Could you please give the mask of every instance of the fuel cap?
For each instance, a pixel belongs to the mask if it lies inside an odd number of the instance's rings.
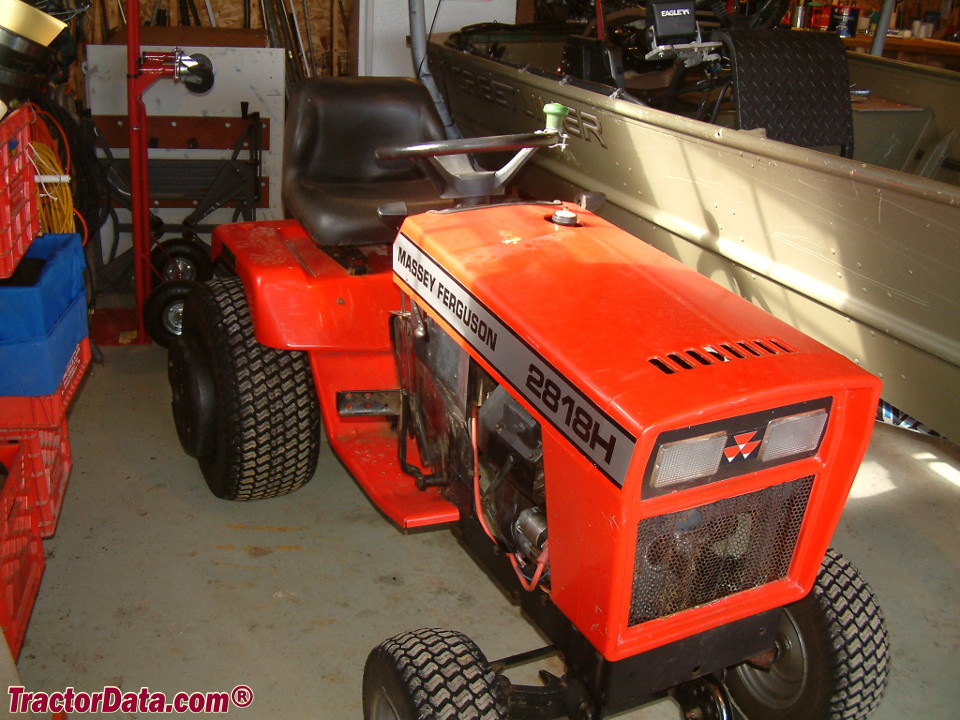
[[[551,221],[556,224],[564,226],[575,226],[579,224],[579,219],[576,213],[566,208],[561,208],[556,210],[551,217]]]

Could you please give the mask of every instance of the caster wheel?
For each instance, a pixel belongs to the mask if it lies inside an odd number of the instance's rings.
[[[191,233],[185,233],[183,237],[160,242],[151,252],[151,262],[154,272],[155,283],[162,283],[177,280],[188,280],[198,282],[204,282],[212,278],[213,268],[209,247],[196,236]]]
[[[149,335],[157,344],[163,347],[169,347],[170,342],[182,333],[182,321],[184,302],[186,297],[200,284],[191,280],[177,280],[159,284],[147,298],[143,308],[143,314],[144,324]]]

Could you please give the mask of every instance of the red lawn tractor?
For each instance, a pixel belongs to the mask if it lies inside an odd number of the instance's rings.
[[[285,142],[284,201],[295,220],[230,224],[213,233],[217,277],[195,288],[184,303],[182,333],[170,347],[169,373],[178,434],[216,496],[241,501],[293,492],[315,474],[322,423],[331,447],[379,509],[401,528],[451,528],[465,548],[517,601],[552,646],[491,663],[467,636],[438,628],[409,631],[381,643],[368,658],[362,685],[365,718],[598,718],[671,694],[689,719],[866,718],[880,701],[887,678],[888,644],[884,621],[868,585],[829,544],[870,436],[881,383],[848,360],[578,205],[559,202],[490,202],[533,152],[564,152],[563,106],[548,106],[548,130],[520,135],[447,141],[429,95],[412,79],[355,78],[305,80],[291,98]],[[519,685],[507,679],[511,666],[555,653],[567,668],[562,678],[542,671],[542,685]],[[499,170],[484,170],[471,155],[486,152],[513,154]]]

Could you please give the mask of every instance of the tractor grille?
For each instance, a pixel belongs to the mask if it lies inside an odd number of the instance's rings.
[[[646,519],[639,524],[629,624],[634,625],[703,605],[738,592],[784,578],[788,571],[814,479],[810,476],[779,485],[683,511]]]

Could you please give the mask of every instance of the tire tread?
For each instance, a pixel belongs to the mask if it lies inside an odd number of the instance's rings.
[[[306,352],[274,349],[260,344],[256,339],[244,289],[239,277],[211,279],[189,298],[185,313],[185,322],[193,322],[197,314],[211,344],[217,397],[219,432],[223,438],[216,456],[201,459],[201,466],[211,488],[221,497],[234,500],[254,500],[288,494],[308,482],[316,470],[319,448],[319,409],[309,359]]]
[[[372,654],[382,653],[394,667],[413,704],[418,720],[499,720],[506,717],[505,702],[494,672],[476,644],[460,632],[433,628],[422,628],[385,640]]]
[[[869,716],[878,706],[887,686],[889,670],[889,639],[885,621],[871,589],[853,565],[843,555],[830,548],[824,559],[814,590],[814,595],[821,609],[831,641],[833,672],[835,684],[830,710],[829,720],[860,720]]]

